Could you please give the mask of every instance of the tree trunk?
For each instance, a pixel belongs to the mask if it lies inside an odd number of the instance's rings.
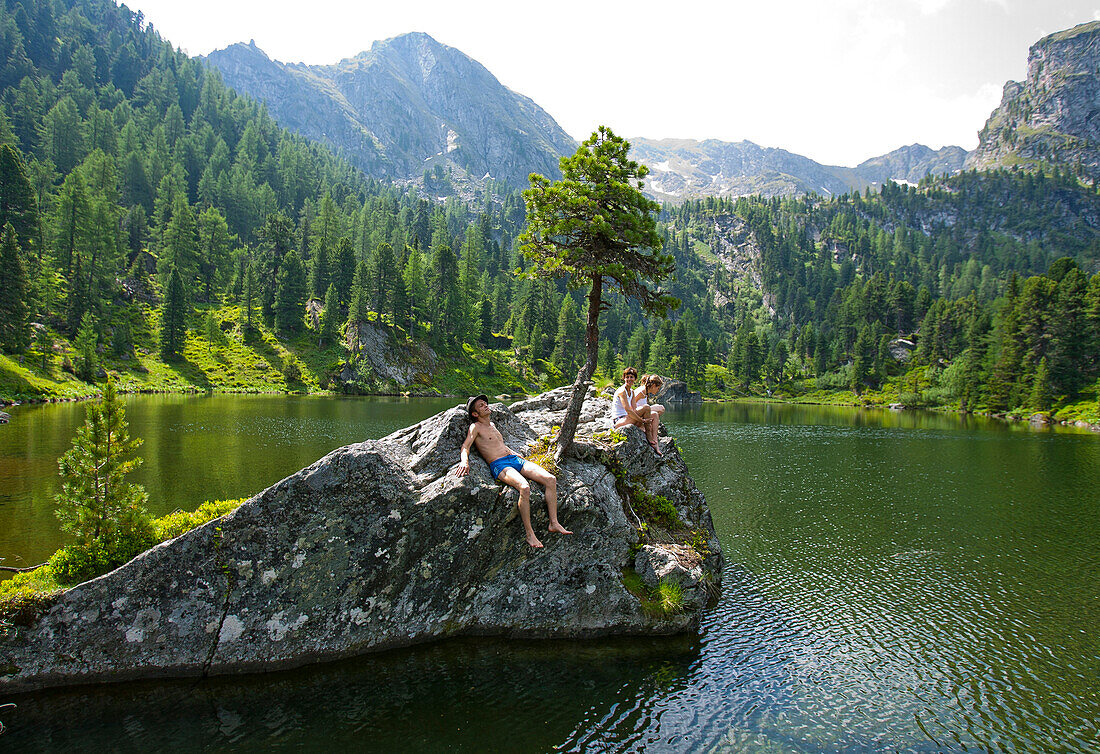
[[[560,463],[570,451],[579,421],[580,414],[590,381],[597,365],[599,329],[598,320],[602,306],[602,276],[596,275],[591,278],[592,284],[590,293],[585,341],[586,345],[586,361],[578,372],[571,392],[570,399],[558,438],[555,460]]]

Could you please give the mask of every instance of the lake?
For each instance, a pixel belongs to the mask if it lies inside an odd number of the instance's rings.
[[[665,418],[710,506],[727,561],[723,595],[694,637],[576,642],[452,641],[271,675],[102,686],[13,697],[17,709],[0,709],[3,747],[20,752],[111,749],[355,751],[938,751],[943,750],[1100,751],[1100,436],[1080,431],[1039,431],[976,418],[768,404],[711,404],[669,412]],[[132,433],[145,439],[140,475],[155,514],[255,492],[343,444],[380,436],[455,404],[456,400],[296,397],[142,396],[126,399]],[[39,563],[62,542],[53,514],[57,456],[67,448],[85,410],[81,404],[13,407],[11,424],[0,428],[0,554],[8,564]]]

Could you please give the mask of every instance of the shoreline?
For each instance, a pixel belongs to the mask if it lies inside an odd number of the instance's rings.
[[[1014,416],[1004,413],[992,413],[962,410],[948,407],[907,407],[893,408],[888,404],[867,404],[844,402],[836,402],[760,396],[746,396],[734,398],[713,398],[705,397],[698,403],[669,403],[674,406],[737,403],[831,406],[840,408],[863,409],[896,412],[928,411],[932,413],[979,417],[1001,421],[1010,424],[1025,424],[1034,429],[1039,429],[1060,426],[1084,429],[1100,435],[1100,423],[1090,423],[1083,420],[1072,421],[1054,419],[1048,414],[1038,412],[1030,417]],[[118,390],[119,395],[241,395],[347,397],[436,398],[461,398],[461,395],[438,392],[410,391],[386,391],[355,393],[343,393],[325,390],[321,391],[297,392],[280,391],[189,390],[148,389],[135,391]],[[99,393],[81,396],[55,396],[12,401],[0,399],[0,409],[13,406],[38,404],[79,402],[99,398]],[[508,395],[509,400],[523,399],[521,394]],[[1043,420],[1035,420],[1034,416],[1042,416]]]
[[[821,401],[784,398],[747,396],[743,398],[725,399],[704,398],[701,403],[721,404],[726,403],[775,403],[787,405],[804,405],[859,409],[869,409],[899,413],[903,412],[924,411],[940,414],[950,414],[962,416],[972,416],[1001,421],[1008,424],[1026,424],[1035,429],[1057,426],[1062,426],[1088,430],[1095,433],[1100,433],[1100,423],[1090,423],[1083,420],[1072,421],[1068,420],[1058,420],[1051,417],[1049,413],[1037,412],[1030,417],[1016,416],[1006,413],[994,413],[964,410],[946,407],[904,407],[894,408],[889,404],[867,404],[843,402],[830,403]],[[1035,420],[1034,416],[1042,416],[1043,420]]]

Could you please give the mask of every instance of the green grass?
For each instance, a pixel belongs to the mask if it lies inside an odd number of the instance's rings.
[[[0,354],[0,402],[7,403],[54,398],[72,399],[89,397],[100,394],[98,389],[61,370],[61,358],[52,355],[47,357],[47,369],[41,369],[41,354],[30,350],[24,357],[23,363],[19,363],[18,357]]]
[[[677,583],[663,580],[659,581],[656,588],[651,588],[646,585],[639,574],[631,567],[622,569],[622,582],[625,589],[638,599],[643,613],[654,618],[666,618],[684,611],[685,607],[682,586]]]
[[[241,334],[239,306],[200,306],[190,319],[181,355],[170,361],[160,359],[158,341],[160,311],[147,305],[119,311],[105,327],[110,330],[126,317],[132,334],[134,354],[127,358],[112,358],[108,343],[101,343],[100,365],[114,376],[119,392],[322,393],[333,389],[354,393],[399,392],[462,395],[484,392],[491,394],[531,394],[566,381],[553,366],[541,360],[532,366],[518,362],[510,350],[495,350],[467,344],[438,351],[435,367],[426,363],[411,385],[404,386],[384,380],[362,368],[360,382],[345,386],[336,380],[349,356],[340,340],[318,346],[317,334],[305,328],[288,337],[278,335],[257,320],[255,333],[246,340]],[[83,382],[61,368],[64,360],[74,358],[73,344],[61,333],[50,332],[58,353],[49,353],[45,370],[41,368],[41,354],[31,349],[20,364],[17,358],[0,354],[0,402],[93,397],[101,392],[95,384]],[[405,332],[387,321],[375,323],[391,332],[395,358],[419,359],[419,345],[402,352],[407,339]]]
[[[0,619],[11,619],[12,615],[21,613],[37,600],[47,597],[73,584],[59,581],[51,565],[65,548],[61,549],[44,565],[32,571],[17,574],[12,578],[0,583]],[[237,509],[246,499],[208,501],[192,512],[176,511],[151,521],[155,540],[150,546],[179,536],[201,525]]]

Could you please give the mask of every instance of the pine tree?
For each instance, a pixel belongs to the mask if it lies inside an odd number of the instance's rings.
[[[1040,362],[1036,370],[1030,395],[1027,403],[1032,410],[1038,412],[1049,412],[1053,401],[1047,360],[1045,356]]]
[[[399,276],[394,279],[393,310],[394,324],[399,327],[409,332],[411,324],[411,304],[405,281]]]
[[[428,311],[427,290],[423,274],[421,253],[414,247],[408,255],[403,273],[403,278],[409,302],[410,327],[408,332],[415,337],[418,329],[418,323]]]
[[[27,278],[17,241],[16,230],[9,221],[4,224],[0,244],[0,348],[9,353],[20,353],[26,348],[28,341],[27,323],[28,311],[26,303],[28,291]]]
[[[183,350],[185,341],[187,325],[186,325],[188,305],[183,283],[179,270],[173,266],[169,270],[164,302],[161,313],[160,344],[160,356],[166,361],[178,358]]]
[[[98,367],[98,360],[97,353],[98,335],[94,319],[90,312],[85,312],[74,342],[77,360],[75,366],[77,376],[86,382],[94,382]]]
[[[577,312],[577,308],[572,296],[565,295],[559,313],[555,347],[552,357],[554,364],[565,374],[572,372],[579,367],[583,346],[583,328]]]
[[[219,280],[223,280],[230,260],[230,247],[235,239],[230,235],[225,217],[215,207],[209,207],[199,215],[198,226],[199,251],[198,274],[203,287],[203,301],[212,302],[213,290],[217,289]]]
[[[873,372],[875,343],[869,327],[865,324],[860,331],[853,348],[852,359],[852,369],[850,381],[850,387],[858,395],[868,383]]]
[[[246,342],[252,338],[255,329],[254,318],[255,303],[257,298],[256,288],[257,284],[257,278],[255,270],[255,263],[250,260],[246,260],[242,288],[241,301],[242,305],[241,312],[241,325],[242,339]]]
[[[145,506],[148,497],[141,486],[126,481],[125,477],[141,463],[141,457],[127,458],[142,444],[139,438],[130,438],[123,406],[117,397],[113,380],[107,379],[102,400],[88,406],[86,422],[77,431],[71,448],[58,461],[61,489],[56,498],[59,507],[56,512],[63,530],[76,537],[79,546],[87,551],[98,550],[105,553],[106,568],[120,565],[151,544],[151,528]]]
[[[301,329],[304,322],[304,313],[308,289],[305,271],[297,251],[291,251],[284,259],[279,273],[275,301],[275,324],[278,331],[283,334],[293,333]]]
[[[352,288],[347,324],[348,341],[353,344],[352,348],[354,355],[358,356],[359,346],[361,340],[360,331],[364,324],[369,321],[369,295],[365,281],[367,277],[366,263],[360,263]]]
[[[467,227],[459,268],[458,292],[460,316],[462,320],[463,338],[477,340],[473,322],[480,316],[475,307],[480,303],[481,274],[484,263],[484,240],[479,225],[472,224]]]
[[[343,237],[337,241],[333,270],[333,281],[336,286],[342,311],[346,313],[351,298],[350,293],[356,269],[356,264],[352,242],[349,238]]]
[[[132,333],[130,323],[130,312],[126,310],[122,310],[122,316],[113,329],[111,340],[111,348],[112,356],[116,358],[127,358],[131,356],[134,350]]]
[[[171,217],[164,231],[160,257],[157,265],[162,285],[166,285],[173,268],[178,271],[188,301],[193,300],[194,287],[199,271],[198,237],[194,214],[186,199],[186,195],[182,192],[175,196],[171,210]]]
[[[327,242],[320,241],[314,246],[312,264],[309,277],[309,290],[312,298],[323,299],[326,295],[332,278],[330,253]]]
[[[524,255],[535,263],[532,274],[547,276],[572,276],[589,285],[585,365],[578,371],[558,441],[557,458],[562,458],[570,451],[588,382],[597,364],[600,314],[604,307],[603,288],[605,282],[617,286],[626,297],[635,299],[646,313],[662,315],[680,302],[656,286],[675,269],[672,256],[664,253],[653,214],[661,208],[641,192],[648,168],[628,159],[629,144],[602,125],[581,145],[573,156],[561,159],[562,180],[553,182],[541,175],[531,175],[531,188],[524,192],[528,223],[521,240]]]
[[[677,360],[678,370],[674,373],[670,372],[671,376],[681,380],[686,380],[693,354],[690,347],[683,319],[681,318],[673,328],[671,344],[671,355]]]
[[[16,242],[23,253],[28,253],[38,236],[38,214],[36,197],[27,175],[25,165],[19,152],[9,144],[0,144],[0,229],[10,222],[16,235]]]
[[[340,315],[338,294],[334,284],[330,284],[326,293],[324,309],[321,320],[321,330],[319,336],[319,345],[326,344],[331,345],[338,337],[341,320]]]

